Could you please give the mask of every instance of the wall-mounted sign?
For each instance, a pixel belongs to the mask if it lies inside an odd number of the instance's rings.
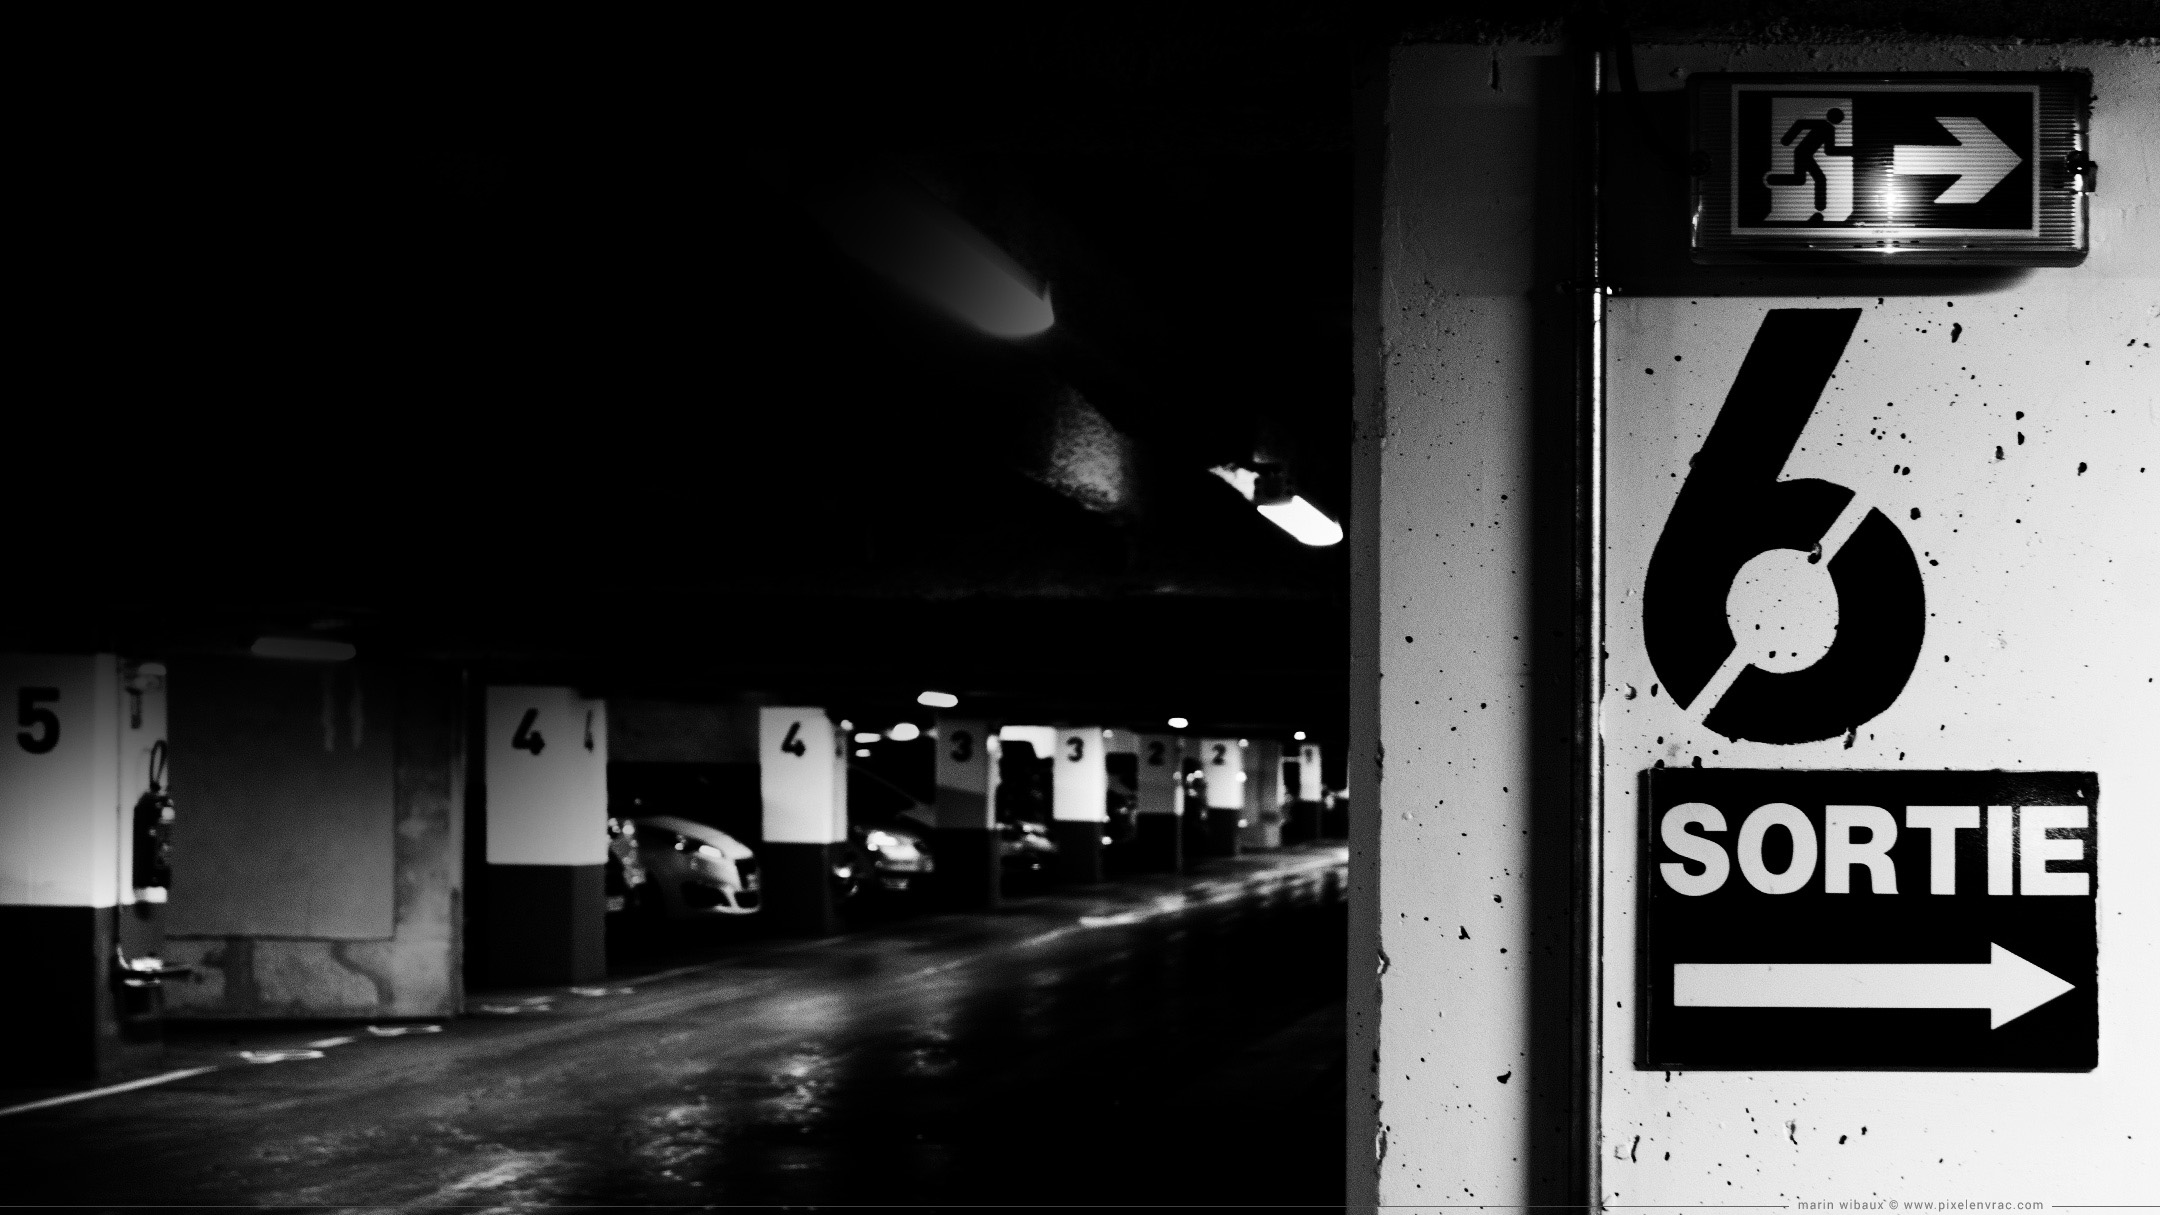
[[[1675,768],[1646,773],[1638,1066],[1647,1069],[2092,1070],[2097,1064],[2098,785],[2096,774],[1927,771],[1787,771]]]
[[[1894,258],[1901,263],[2071,264],[2083,259],[2087,242],[2084,195],[2093,183],[2085,136],[2090,77],[2082,72],[1895,76],[1706,74],[1690,80],[1694,157],[1693,246],[1697,261]]]

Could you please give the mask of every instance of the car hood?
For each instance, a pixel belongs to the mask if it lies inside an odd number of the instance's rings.
[[[649,816],[631,820],[634,824],[642,825],[649,824],[710,845],[718,849],[725,858],[731,861],[754,857],[754,850],[720,829],[675,816]]]

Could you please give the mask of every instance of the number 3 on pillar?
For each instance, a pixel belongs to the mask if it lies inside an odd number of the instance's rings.
[[[1726,599],[1742,566],[1761,553],[1785,547],[1822,559],[1821,542],[1854,497],[1852,489],[1820,480],[1778,478],[1856,326],[1860,309],[1774,309],[1761,324],[1723,406],[1693,463],[1650,559],[1644,590],[1645,645],[1653,668],[1683,709],[1703,693],[1736,648],[1726,617]],[[1871,509],[1827,563],[1838,600],[1836,640],[1818,661],[1801,670],[1776,673],[1748,665],[1704,717],[1704,725],[1728,738],[1791,745],[1834,738],[1883,713],[1903,690],[1921,651],[1925,617],[1922,577],[1909,541],[1880,509]]]

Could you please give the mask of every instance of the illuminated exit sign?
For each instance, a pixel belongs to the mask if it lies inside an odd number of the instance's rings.
[[[1838,74],[1780,75],[1705,74],[1690,81],[1693,139],[1693,249],[1696,261],[1870,261],[1888,263],[2075,264],[2087,248],[2085,195],[2094,181],[2085,138],[2090,79],[2084,72],[2042,73],[1878,76]]]

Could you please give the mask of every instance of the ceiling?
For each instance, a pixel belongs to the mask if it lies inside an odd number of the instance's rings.
[[[320,631],[379,653],[422,654],[626,692],[890,700],[934,684],[1013,711],[1312,725],[1339,722],[1345,674],[1345,549],[1297,545],[1205,470],[1255,458],[1287,463],[1301,493],[1339,520],[1348,510],[1350,120],[1346,32],[1320,12],[1248,13],[1233,25],[1191,16],[1005,15],[995,27],[901,14],[595,28],[564,18],[490,25],[145,31],[73,48],[84,67],[42,105],[53,158],[37,336],[43,402],[23,425],[40,457],[16,469],[17,549],[26,587],[0,615],[10,646],[234,649],[262,631]],[[839,250],[810,205],[830,183],[872,175],[916,183],[1047,283],[1059,321],[1046,335],[1017,342],[984,337],[925,307]]]

